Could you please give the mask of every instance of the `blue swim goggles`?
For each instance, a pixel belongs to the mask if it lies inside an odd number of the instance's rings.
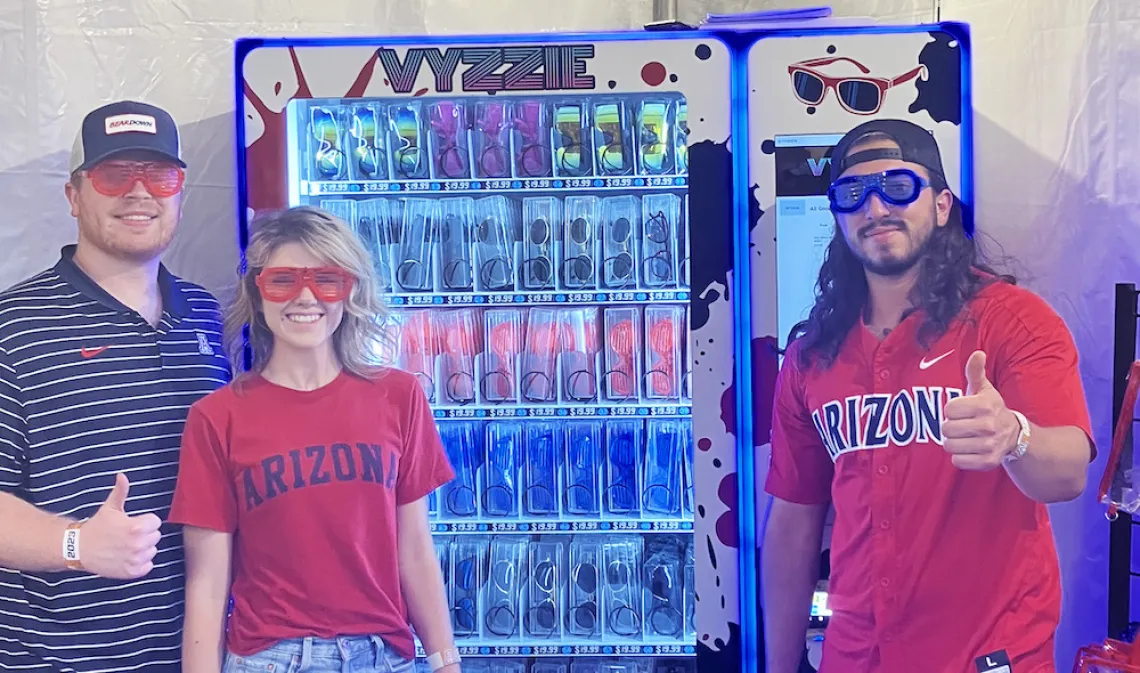
[[[893,169],[879,173],[864,175],[843,177],[833,182],[828,189],[828,196],[833,213],[850,213],[862,208],[871,192],[875,193],[888,204],[899,206],[909,205],[918,199],[920,192],[931,183],[908,169]]]

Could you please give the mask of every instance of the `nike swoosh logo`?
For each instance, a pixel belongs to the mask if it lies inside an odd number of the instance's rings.
[[[88,348],[80,348],[80,355],[85,359],[94,357],[100,354],[109,348],[109,346],[100,346],[102,347]]]
[[[921,360],[919,366],[920,370],[925,370],[929,368],[938,362],[947,357],[955,351],[952,348],[951,350],[929,361],[924,358]]]

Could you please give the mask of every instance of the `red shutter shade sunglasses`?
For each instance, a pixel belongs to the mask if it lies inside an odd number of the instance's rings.
[[[107,161],[90,168],[87,173],[95,190],[106,196],[122,196],[130,192],[136,182],[141,181],[148,192],[157,198],[167,198],[179,193],[183,186],[185,175],[181,167],[173,163],[165,162],[143,162]]]
[[[255,281],[263,300],[276,303],[291,301],[299,296],[304,288],[308,287],[317,300],[329,303],[342,301],[348,298],[354,283],[354,278],[347,270],[337,267],[306,268],[286,267],[271,267],[263,270],[258,274]]]

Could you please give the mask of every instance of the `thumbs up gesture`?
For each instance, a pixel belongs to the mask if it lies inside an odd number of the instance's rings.
[[[975,351],[968,360],[965,369],[967,387],[964,395],[948,401],[945,406],[942,428],[944,450],[949,454],[954,465],[962,470],[988,471],[1000,466],[1003,458],[1015,448],[1020,428],[1017,419],[1006,406],[1003,398],[986,376],[986,354],[982,351]]]
[[[160,529],[161,519],[150,513],[132,517],[126,513],[125,507],[130,485],[126,476],[120,473],[111,492],[96,514],[84,523],[80,529],[79,546],[80,562],[87,571],[103,577],[117,579],[132,579],[144,576],[154,567],[152,561],[157,552],[157,545],[161,536]]]

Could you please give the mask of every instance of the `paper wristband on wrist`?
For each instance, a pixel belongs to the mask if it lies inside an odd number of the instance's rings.
[[[457,663],[461,661],[458,650],[454,648],[450,648],[432,654],[427,657],[427,661],[432,671],[436,671],[446,666]]]
[[[81,523],[70,523],[65,530],[62,539],[62,554],[66,567],[72,570],[82,570],[79,547]]]

